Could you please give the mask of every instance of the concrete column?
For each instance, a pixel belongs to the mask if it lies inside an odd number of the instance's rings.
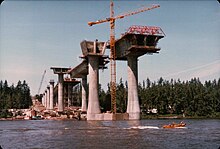
[[[47,103],[46,105],[47,101],[47,90],[45,90],[44,101],[44,105],[46,109]]]
[[[72,91],[72,85],[68,84],[68,107],[72,106],[71,105]]]
[[[54,95],[54,80],[50,80],[50,99],[49,106],[49,110],[53,110],[54,108],[53,103],[54,105],[53,101]]]
[[[55,96],[54,97],[54,102],[53,100],[54,103],[54,107],[57,107],[58,105],[58,91],[57,91]]]
[[[98,91],[98,87],[99,81],[98,82],[99,72],[99,58],[96,56],[88,56],[89,70],[89,90],[88,105],[87,116],[87,120],[95,120],[96,118],[96,114],[97,114],[101,113],[99,105]]]
[[[42,101],[41,102],[44,107],[44,101],[45,99],[44,94],[43,92]]]
[[[131,57],[127,57],[128,63],[128,98],[127,109],[127,113],[129,113],[129,120],[139,120],[140,118],[140,108],[138,96],[138,72],[137,57],[135,57],[129,56]]]
[[[47,93],[45,91],[44,96],[44,105],[46,109],[47,96]]]
[[[58,74],[58,112],[63,112],[64,111],[64,107],[63,94],[63,74]]]
[[[47,89],[47,101],[46,105],[47,103],[46,109],[49,110],[50,102],[50,88],[48,84]]]
[[[81,106],[82,111],[87,111],[87,102],[86,97],[87,93],[86,95],[87,91],[87,75],[83,75],[82,78],[82,83],[81,81],[82,89],[82,108]]]
[[[46,107],[46,103],[45,105],[46,101],[46,91],[43,95],[43,103],[44,107]]]

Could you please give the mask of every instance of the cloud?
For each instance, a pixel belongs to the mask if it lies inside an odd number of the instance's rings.
[[[210,63],[202,65],[188,69],[183,70],[173,73],[171,73],[163,77],[168,78],[172,78],[170,77],[185,79],[189,79],[194,77],[198,77],[202,79],[214,79],[210,77],[220,77],[220,60],[215,60],[217,61],[214,61]]]
[[[192,76],[199,76],[202,80],[202,78],[206,79],[204,78],[209,78],[213,76],[220,77],[220,61],[217,63],[212,63],[209,65],[205,66],[198,70],[196,70],[193,74],[192,72]]]

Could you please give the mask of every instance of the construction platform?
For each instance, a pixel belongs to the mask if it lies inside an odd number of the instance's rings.
[[[160,48],[157,47],[158,40],[164,37],[163,35],[149,35],[143,34],[125,33],[120,39],[116,40],[115,44],[116,52],[116,60],[127,60],[128,55],[129,56],[133,56],[137,57],[147,54],[159,53],[160,49]]]
[[[87,57],[85,56],[91,55],[100,56],[104,56],[105,51],[107,43],[108,42],[99,42],[98,40],[94,41],[88,41],[84,40],[80,43],[83,55],[83,56]]]
[[[87,60],[82,61],[78,66],[77,64],[77,66],[72,68],[69,70],[68,71],[68,75],[69,73],[71,77],[74,78],[82,78],[83,75],[87,76],[88,74],[88,64]]]
[[[66,74],[69,72],[67,71],[71,69],[70,68],[56,67],[51,67],[50,70],[51,68],[54,72],[54,74]]]
[[[94,56],[98,57],[99,65],[98,63],[98,68],[101,69],[106,69],[107,67],[105,65],[110,62],[107,60],[108,56],[104,55],[107,43],[108,42],[98,42],[97,40],[95,41],[88,41],[84,40],[80,43],[82,52],[83,55],[79,57],[83,59],[83,60],[80,64],[75,67],[68,70],[67,73],[70,74],[72,78],[81,78],[83,77],[81,76],[88,75],[88,57],[90,56]]]
[[[68,78],[64,78],[63,84],[64,82],[64,87],[68,86],[69,85],[74,86],[80,83],[81,82],[75,79]],[[54,88],[54,93],[57,93],[58,91],[58,84],[56,84],[56,86]]]

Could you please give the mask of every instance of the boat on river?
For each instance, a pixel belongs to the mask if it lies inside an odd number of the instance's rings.
[[[178,123],[174,123],[162,126],[164,127],[162,128],[182,128],[186,126],[186,123],[182,122]]]

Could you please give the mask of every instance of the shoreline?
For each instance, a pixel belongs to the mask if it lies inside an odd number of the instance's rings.
[[[176,115],[171,116],[161,115],[158,116],[154,115],[141,115],[141,119],[139,120],[156,120],[171,119],[220,119],[220,117],[216,117],[200,116],[190,117],[188,116],[184,117]],[[80,119],[72,118],[56,117],[45,118],[41,119],[30,119],[18,118],[14,117],[10,117],[8,118],[0,118],[0,121],[16,121],[23,120],[21,121],[26,120],[72,120],[76,121],[74,120],[78,120]],[[81,121],[85,121],[84,119]]]
[[[182,115],[141,115],[141,119],[159,119],[157,120],[162,119],[220,119],[220,116],[214,116],[216,117],[212,116],[214,117],[210,116],[187,116],[183,117]]]

